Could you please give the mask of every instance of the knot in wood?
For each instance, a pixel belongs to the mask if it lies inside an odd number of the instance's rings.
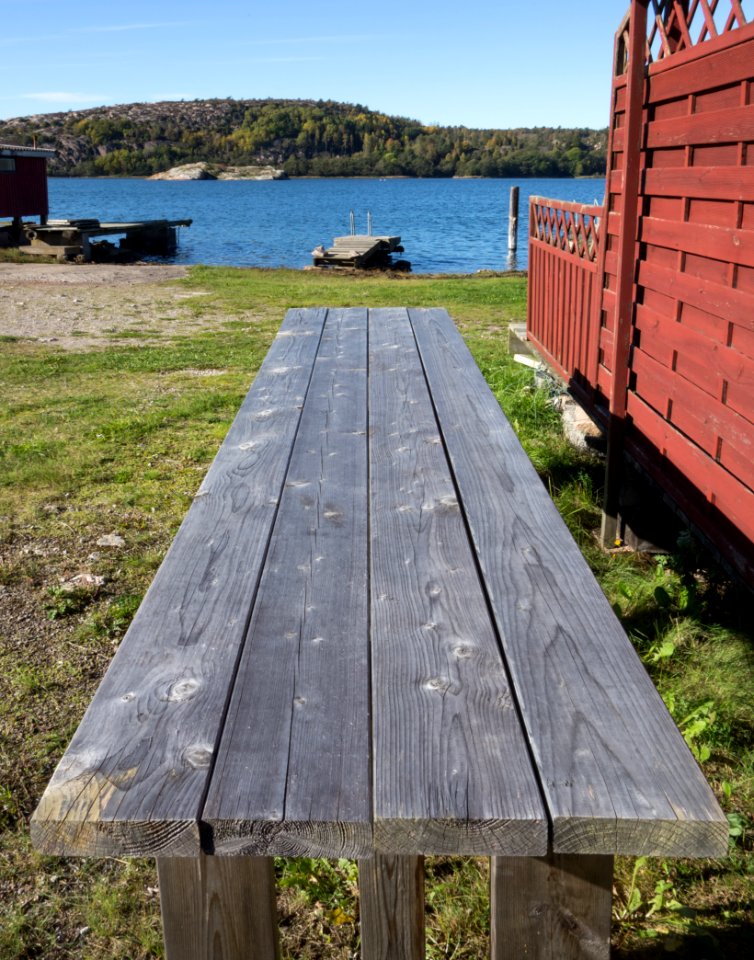
[[[513,702],[511,694],[509,690],[506,690],[498,695],[496,702],[497,707],[502,710],[509,710],[513,708]]]
[[[206,745],[194,744],[186,748],[183,754],[183,758],[187,764],[195,769],[201,769],[209,767],[211,765],[213,754],[212,748]]]
[[[168,687],[167,693],[164,699],[171,702],[178,702],[190,700],[196,693],[200,685],[196,679],[192,678],[183,678],[176,681]]]

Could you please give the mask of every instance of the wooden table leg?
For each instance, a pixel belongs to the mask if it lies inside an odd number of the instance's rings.
[[[382,855],[377,853],[373,858],[359,861],[361,949],[362,960],[422,960],[425,951],[424,936],[424,866],[423,857]]]
[[[491,960],[608,960],[610,952],[610,934],[613,858],[609,856],[550,855],[544,858],[491,857]]]
[[[166,954],[167,960],[279,960],[279,946],[272,857],[222,857],[202,855],[198,858],[159,858],[157,862]]]

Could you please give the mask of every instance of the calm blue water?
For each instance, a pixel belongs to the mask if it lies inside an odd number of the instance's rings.
[[[49,180],[50,218],[95,217],[103,221],[192,218],[193,226],[179,231],[179,250],[172,262],[299,268],[311,263],[310,251],[318,244],[331,245],[332,237],[349,233],[349,210],[355,211],[357,233],[366,233],[367,210],[372,212],[374,234],[399,234],[414,272],[473,272],[479,270],[527,269],[528,197],[534,195],[584,203],[603,202],[604,180],[533,179],[529,180],[454,180],[300,179],[284,181],[199,181],[179,182],[130,179],[73,179],[53,178]],[[515,263],[508,260],[507,241],[510,186],[518,184],[521,191],[518,250]]]

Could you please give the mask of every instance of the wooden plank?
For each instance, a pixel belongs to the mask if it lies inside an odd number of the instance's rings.
[[[677,221],[651,217],[643,217],[641,221],[641,242],[727,262],[748,266],[754,266],[754,231]]]
[[[754,425],[721,402],[705,393],[692,382],[653,358],[637,347],[633,352],[632,369],[636,376],[635,392],[665,419],[714,459],[718,459],[737,479],[750,488],[754,488]],[[719,458],[717,453],[719,440],[723,441]]]
[[[754,421],[754,409],[750,400],[754,394],[754,358],[748,357],[712,336],[639,305],[637,309],[637,328],[641,336],[641,349],[670,368],[673,351],[677,351],[674,369],[682,376],[704,390],[719,401],[722,395],[724,381],[726,385],[725,404],[750,422]],[[731,402],[730,388],[736,386],[739,403]]]
[[[597,380],[597,386],[604,398],[608,398],[612,388],[612,373],[602,364],[598,365]]]
[[[639,265],[639,285],[682,301],[746,329],[754,331],[754,293],[738,289],[687,273],[654,264],[650,261],[642,260]]]
[[[679,433],[666,425],[667,436],[661,437],[661,448],[646,441],[645,436],[652,432],[657,418],[656,413],[636,396],[629,395],[629,410],[635,429],[631,430],[628,439],[628,449],[639,465],[666,490],[690,521],[702,530],[712,531],[717,546],[724,551],[727,563],[748,583],[754,583],[754,524],[754,499],[750,491],[745,491],[742,504],[735,491],[724,491],[717,472],[730,481],[730,476]],[[704,490],[713,490],[712,483],[720,501],[720,510],[729,512],[727,516],[711,507]],[[697,489],[688,481],[688,475],[697,478]],[[700,490],[698,483],[704,483],[704,488]],[[744,489],[738,484],[739,493]]]
[[[643,162],[641,147],[644,118],[645,74],[644,67],[647,21],[647,5],[634,2],[631,6],[627,55],[627,92],[624,133],[625,137],[624,178],[619,232],[616,243],[617,262],[615,311],[613,325],[613,351],[607,362],[612,374],[610,385],[606,459],[600,540],[604,549],[616,543],[623,476],[623,467],[626,397],[629,374],[629,360],[636,267],[641,177]],[[613,214],[608,216],[608,227]]]
[[[754,543],[754,492],[713,459],[653,409],[637,393],[629,394],[629,413],[633,421],[632,435],[634,444],[650,451],[648,472],[664,486],[680,486],[673,478],[663,476],[672,469],[681,475],[685,487],[684,500],[688,500],[690,491],[694,488],[710,503],[714,504],[721,514],[747,538]],[[686,505],[681,501],[681,509],[687,511]],[[699,518],[704,526],[704,515]],[[667,463],[660,459],[667,458]]]
[[[549,351],[538,338],[534,333],[527,333],[527,338],[532,344],[540,355],[555,371],[564,381],[568,381],[571,375],[570,371],[566,370],[560,363]]]
[[[723,395],[724,379],[719,368],[719,356],[721,352],[727,353],[732,351],[710,337],[642,305],[638,305],[636,312],[637,343],[643,351],[668,369],[693,382],[712,397],[718,399]],[[707,361],[706,352],[710,352],[712,362]]]
[[[371,601],[375,847],[378,852],[404,854],[517,852],[541,855],[547,844],[547,820],[474,560],[406,310],[370,311],[369,400],[371,536]]]
[[[686,97],[723,86],[744,81],[752,77],[752,41],[754,37],[754,23],[750,23],[716,39],[707,41],[691,50],[678,53],[667,59],[650,65],[647,100],[650,105],[680,97]]]
[[[570,264],[575,262],[587,272],[597,272],[597,266],[596,262],[580,256],[576,249],[572,250],[564,250],[536,238],[530,238],[530,249],[533,248],[541,249],[558,260],[562,260]]]
[[[754,140],[754,105],[711,111],[664,120],[656,120],[649,123],[646,129],[646,144],[648,149],[683,146],[731,143]]]
[[[414,856],[397,856],[377,854],[373,857],[359,862],[361,954],[363,960],[423,960],[425,953],[424,930],[424,875],[423,858]]]
[[[754,201],[754,167],[697,167],[683,168],[670,168],[646,169],[644,177],[644,193],[649,196],[700,198],[750,202]]]
[[[250,857],[230,859],[201,856],[195,857],[159,858],[157,862],[166,956],[168,960],[278,960],[279,954],[273,863],[272,858]]]
[[[722,856],[727,848],[727,822],[712,793],[601,590],[447,314],[439,310],[411,310],[411,317],[444,439],[480,565],[553,824],[553,844],[555,853],[690,855]]]
[[[329,310],[293,454],[203,814],[216,854],[260,853],[299,856],[357,857],[372,851],[369,743],[369,701],[366,388],[367,311],[363,309]]]
[[[367,238],[347,237],[334,239],[333,253],[356,252],[363,255],[370,253],[381,246],[380,241],[376,238],[371,237]]]
[[[608,960],[610,952],[611,901],[613,858],[609,856],[574,856],[550,855],[544,858],[491,858],[491,960],[510,960],[524,957],[528,960]]]
[[[284,480],[325,316],[325,311],[290,311],[135,618],[31,821],[33,843],[43,852],[71,855],[199,854],[198,818],[232,681]]]

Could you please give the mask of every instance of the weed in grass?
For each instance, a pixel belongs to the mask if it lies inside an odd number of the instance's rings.
[[[0,585],[7,586],[26,584],[30,586],[40,586],[44,580],[44,572],[42,562],[39,557],[32,554],[26,554],[22,554],[0,561]],[[6,533],[0,541],[11,542],[13,538],[13,528],[9,525]]]
[[[82,611],[92,599],[92,592],[87,590],[69,588],[64,585],[50,587],[47,591],[47,600],[44,606],[48,619],[54,620]]]
[[[489,874],[488,861],[478,858],[428,858],[425,862],[426,886],[425,898],[427,906],[426,927],[427,957],[431,960],[450,958],[457,960],[474,960],[489,954]]]
[[[302,858],[276,860],[278,886],[282,889],[294,887],[302,893],[310,905],[320,905],[330,912],[332,921],[338,925],[347,922],[354,923],[357,915],[358,871],[355,862],[347,859],[333,860]]]
[[[87,641],[107,639],[112,640],[119,638],[124,634],[137,610],[142,598],[142,594],[125,594],[107,602],[104,607],[93,612],[79,628],[76,635],[78,640]]]
[[[10,675],[10,680],[12,688],[16,691],[18,696],[22,699],[40,692],[45,689],[46,683],[44,678],[36,667],[28,664],[20,663],[12,671]]]

